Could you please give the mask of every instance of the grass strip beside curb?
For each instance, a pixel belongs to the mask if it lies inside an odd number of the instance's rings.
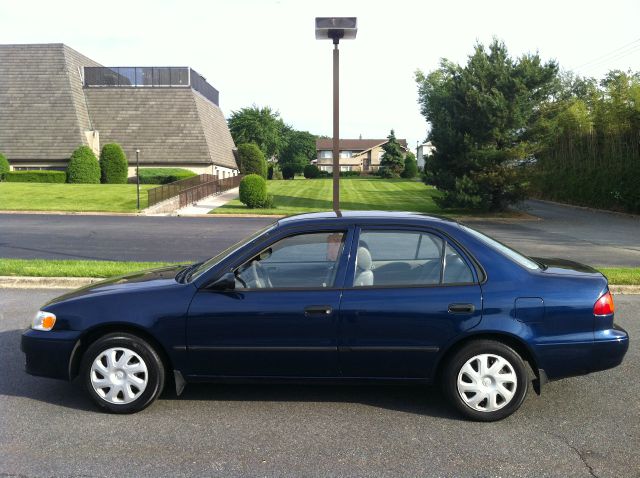
[[[74,260],[19,259],[12,259],[0,258],[0,276],[55,277],[105,278],[131,273],[142,270],[174,265],[176,263],[164,262],[131,262],[109,261]]]
[[[142,270],[174,265],[181,263],[169,262],[131,262],[109,261],[79,260],[18,259],[0,258],[0,276],[45,277],[70,277],[93,278],[104,278],[131,273]],[[598,267],[598,270],[606,276],[611,284],[620,285],[640,285],[640,267],[633,268],[607,267]]]

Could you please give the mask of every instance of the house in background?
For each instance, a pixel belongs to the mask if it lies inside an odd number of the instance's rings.
[[[420,170],[424,170],[427,158],[432,155],[436,147],[429,141],[421,145],[417,146],[416,157],[418,167]]]
[[[0,149],[15,170],[36,169],[65,169],[71,153],[80,145],[87,145],[98,153],[102,144],[115,142],[122,146],[131,166],[135,166],[135,150],[140,149],[140,165],[148,167],[183,167],[198,173],[217,174],[224,178],[237,174],[234,143],[219,105],[219,92],[193,69],[186,67],[105,67],[63,44],[27,44],[23,45],[0,45]],[[130,167],[129,174],[133,175],[136,168]]]
[[[358,171],[366,173],[374,173],[379,169],[382,156],[384,152],[382,146],[388,142],[388,139],[339,139],[340,156],[339,160],[340,166],[340,171]],[[316,143],[317,156],[315,163],[321,171],[333,172],[333,140],[330,138],[317,138]],[[398,141],[405,152],[408,151],[406,139],[398,139]]]

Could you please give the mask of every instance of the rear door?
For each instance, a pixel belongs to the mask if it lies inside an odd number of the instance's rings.
[[[436,231],[394,228],[363,228],[354,242],[341,303],[341,319],[339,333],[339,355],[342,375],[351,377],[428,378],[439,349],[459,334],[478,324],[482,313],[481,291],[475,272],[468,260],[457,247]]]

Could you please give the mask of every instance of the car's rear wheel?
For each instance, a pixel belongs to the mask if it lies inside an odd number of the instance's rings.
[[[165,370],[161,359],[153,347],[143,339],[134,335],[125,333],[111,333],[100,338],[91,344],[83,355],[81,376],[89,395],[102,408],[113,413],[132,413],[142,410],[152,403],[163,390],[165,379]]]
[[[460,412],[469,418],[480,421],[495,421],[507,417],[518,409],[526,397],[529,381],[527,370],[523,360],[512,348],[500,342],[489,340],[477,340],[465,345],[453,355],[445,367],[443,375],[443,383],[445,392]]]

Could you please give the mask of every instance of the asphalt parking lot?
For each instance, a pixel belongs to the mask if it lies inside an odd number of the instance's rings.
[[[179,400],[169,393],[144,412],[129,417],[99,414],[77,384],[27,376],[23,371],[23,357],[19,349],[20,333],[38,306],[63,291],[0,290],[0,476],[40,477],[59,476],[426,476],[485,476],[640,477],[640,348],[634,339],[624,363],[614,370],[547,384],[540,398],[531,392],[520,411],[500,423],[485,424],[461,421],[435,388],[404,386],[189,385]],[[617,320],[634,338],[640,336],[640,296],[617,296]]]

